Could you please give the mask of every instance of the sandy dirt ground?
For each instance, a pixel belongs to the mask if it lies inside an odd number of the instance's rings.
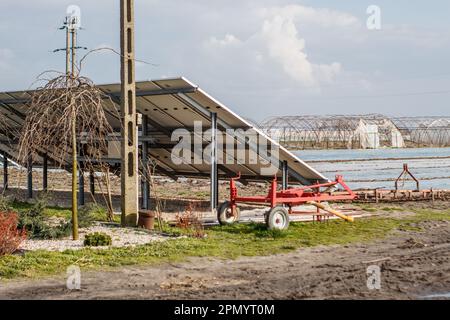
[[[150,266],[128,267],[106,272],[82,272],[82,288],[78,291],[70,291],[66,289],[66,279],[62,276],[34,281],[14,281],[0,284],[0,299],[420,299],[432,294],[450,293],[450,222],[420,222],[421,231],[398,231],[387,238],[370,243],[339,246],[326,246],[301,249],[291,253],[264,257],[242,258],[230,261],[202,258],[195,258],[183,263]],[[379,266],[381,271],[381,290],[369,290],[367,286],[367,267],[372,265]]]

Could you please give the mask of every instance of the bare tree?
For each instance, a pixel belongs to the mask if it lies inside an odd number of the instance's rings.
[[[102,163],[102,159],[107,153],[109,140],[114,139],[113,130],[106,116],[105,107],[105,100],[110,99],[88,78],[75,75],[68,77],[65,73],[56,77],[48,79],[39,78],[44,81],[44,85],[34,92],[20,138],[19,145],[19,161],[25,163],[30,155],[33,159],[43,153],[47,153],[62,167],[72,170],[72,208],[73,240],[78,239],[77,196],[77,183],[78,157],[82,155],[84,168],[94,168]],[[114,108],[109,111],[118,113]]]

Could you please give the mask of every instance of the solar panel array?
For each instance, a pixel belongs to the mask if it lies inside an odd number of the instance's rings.
[[[244,131],[250,129],[255,131],[257,136],[266,139],[270,147],[279,149],[276,165],[281,168],[280,162],[286,161],[289,167],[289,173],[292,179],[304,184],[327,181],[325,177],[286,149],[280,146],[247,121],[213,98],[197,86],[184,78],[175,78],[140,82],[136,82],[136,105],[138,113],[148,116],[148,137],[141,137],[141,141],[145,140],[150,143],[150,157],[157,165],[156,169],[158,173],[174,177],[209,177],[211,166],[203,162],[199,164],[189,163],[175,165],[172,160],[172,150],[178,141],[172,141],[172,134],[175,129],[188,129],[191,133],[196,121],[201,121],[204,130],[211,126],[210,113],[215,112],[218,118],[218,129],[222,131],[240,129]],[[17,159],[17,145],[20,131],[25,119],[33,91],[25,91],[0,93],[0,150],[6,152],[11,159]],[[218,164],[219,177],[231,177],[240,172],[245,179],[252,180],[264,180],[272,178],[264,173],[263,167],[268,167],[267,162],[268,158],[260,152],[257,145],[253,146],[249,141],[242,141],[242,137],[234,136],[234,145],[246,144],[247,153],[251,151],[258,151],[258,158],[256,163],[245,162],[239,163],[235,152],[230,153],[225,150],[223,156],[236,160],[229,163]],[[119,118],[121,90],[119,84],[108,84],[98,86],[111,99],[105,99],[104,107],[109,121],[113,128],[119,135],[121,123]],[[47,153],[51,164],[52,156],[51,148],[43,151],[34,161],[39,165],[42,161],[42,156]],[[120,159],[105,156],[109,162],[120,163]],[[281,177],[281,169],[276,174]]]

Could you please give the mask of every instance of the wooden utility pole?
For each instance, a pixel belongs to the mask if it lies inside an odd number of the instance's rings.
[[[122,208],[121,222],[122,226],[136,226],[138,215],[138,147],[136,124],[137,120],[136,107],[135,83],[134,20],[134,0],[120,0],[120,16],[121,67],[121,116],[122,120],[121,151],[121,210]]]

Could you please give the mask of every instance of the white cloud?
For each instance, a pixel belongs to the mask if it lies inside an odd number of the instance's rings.
[[[216,37],[212,37],[208,40],[207,45],[215,47],[222,47],[233,46],[241,44],[241,40],[238,39],[238,38],[231,34],[226,34],[224,38],[222,39],[217,39]]]
[[[317,63],[307,55],[307,41],[301,35],[298,26],[298,21],[305,23],[318,25],[322,27],[345,28],[359,24],[359,20],[349,14],[325,9],[316,9],[299,5],[288,5],[290,6],[266,8],[258,11],[257,15],[259,19],[259,30],[245,40],[241,40],[237,37],[228,33],[223,38],[211,37],[206,42],[207,47],[215,49],[235,48],[235,51],[226,51],[232,61],[231,55],[242,57],[252,57],[255,63],[262,68],[268,68],[267,62],[271,62],[273,71],[281,73],[305,87],[318,87],[322,83],[331,83],[343,70],[341,63],[334,61],[328,64],[323,62]],[[223,54],[223,51],[218,51],[214,54]],[[246,56],[242,51],[248,52]]]
[[[264,18],[261,35],[267,46],[270,57],[282,65],[283,69],[290,77],[306,86],[310,87],[319,85],[324,82],[331,83],[342,70],[342,65],[338,62],[314,64],[307,54],[306,40],[300,36],[298,26],[298,21],[310,25],[318,25],[325,28],[346,28],[352,26],[359,26],[361,22],[355,17],[346,13],[325,9],[317,9],[300,5],[287,5],[289,6],[262,9],[261,14]]]
[[[277,0],[210,1],[204,0],[138,0],[136,4],[136,58],[156,63],[157,67],[137,64],[137,79],[157,78],[161,74],[169,77],[183,75],[195,82],[244,115],[256,118],[274,114],[318,112],[360,112],[362,107],[359,99],[340,100],[326,99],[319,101],[319,97],[349,96],[399,91],[421,90],[425,87],[445,86],[444,78],[430,80],[424,79],[406,82],[413,87],[404,87],[401,81],[384,85],[386,81],[417,75],[437,74],[448,55],[450,48],[449,24],[440,5],[433,14],[426,4],[415,6],[418,15],[425,9],[429,16],[413,20],[398,15],[401,8],[393,3],[386,3],[382,10],[390,16],[383,19],[382,30],[375,32],[367,30],[365,21],[367,17],[364,6],[351,5],[344,1],[319,1],[324,8],[315,8],[320,4],[301,5],[307,1]],[[51,0],[30,1],[24,0],[0,0],[0,12],[6,12],[0,22],[0,48],[9,47],[15,55],[3,49],[0,58],[1,67],[0,72],[0,85],[4,90],[25,88],[42,70],[58,68],[64,63],[64,55],[55,55],[48,52],[64,43],[63,34],[55,30],[63,18],[67,5],[76,4],[81,7],[83,23],[87,30],[80,33],[80,43],[90,48],[107,46],[119,49],[119,2],[108,0],[91,1]],[[120,74],[117,55],[107,52],[100,52],[85,60],[85,74],[100,83],[118,82]],[[400,104],[385,104],[387,110],[403,110],[409,114],[413,104],[420,100],[415,97]],[[437,96],[434,103],[445,106],[445,99]],[[33,24],[34,33],[29,33],[29,23]],[[301,103],[302,98],[311,98],[309,102]],[[422,101],[428,106],[430,102]]]
[[[298,37],[298,31],[292,19],[278,15],[274,16],[274,17],[264,21],[261,34],[267,46],[269,56],[281,64],[285,72],[292,78],[308,86],[311,86],[315,84],[313,73],[313,66],[309,61],[306,53],[305,52],[305,40]]]

